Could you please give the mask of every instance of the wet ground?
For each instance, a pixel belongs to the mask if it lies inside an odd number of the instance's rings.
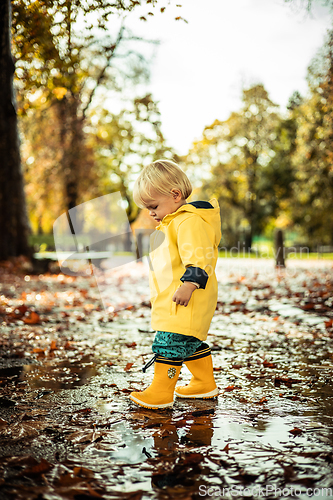
[[[172,410],[154,411],[140,408],[128,400],[129,391],[144,389],[153,377],[153,366],[143,375],[141,368],[151,355],[151,345],[154,334],[150,327],[150,308],[145,268],[141,263],[100,275],[97,283],[93,276],[73,278],[54,274],[34,276],[9,267],[1,269],[0,313],[2,318],[0,348],[0,499],[111,499],[288,498],[333,497],[333,394],[332,390],[333,360],[333,263],[329,261],[290,261],[286,271],[277,272],[269,260],[221,259],[218,264],[219,300],[208,338],[212,351],[216,380],[221,393],[217,400],[207,401],[176,400]],[[180,380],[189,381],[190,373],[183,366]]]

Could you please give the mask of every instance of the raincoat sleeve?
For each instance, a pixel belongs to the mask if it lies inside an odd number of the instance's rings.
[[[180,279],[182,281],[190,281],[198,283],[201,288],[205,288],[210,274],[214,271],[214,261],[215,247],[214,249],[215,234],[213,228],[200,217],[193,215],[181,223],[178,228],[177,241],[178,249],[181,260],[186,270]]]

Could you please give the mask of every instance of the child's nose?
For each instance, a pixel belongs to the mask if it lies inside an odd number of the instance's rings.
[[[155,214],[155,211],[150,209],[149,211],[149,215],[152,216],[156,215]]]

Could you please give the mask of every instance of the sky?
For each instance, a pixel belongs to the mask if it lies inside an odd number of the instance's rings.
[[[154,51],[150,66],[151,76],[149,84],[138,89],[137,92],[151,92],[161,111],[162,131],[168,143],[178,154],[183,155],[188,152],[194,140],[201,138],[204,127],[211,124],[215,119],[222,120],[227,119],[231,112],[240,109],[242,89],[256,83],[263,83],[271,99],[284,110],[292,93],[297,90],[304,96],[307,92],[306,74],[310,62],[324,42],[325,36],[331,25],[331,18],[327,8],[316,3],[310,16],[301,8],[298,0],[292,6],[281,0],[178,0],[182,7],[170,6],[166,0],[166,9],[163,14],[159,13],[161,2],[153,10],[156,14],[148,17],[147,22],[138,20],[137,16],[129,19],[127,24],[135,34],[150,39],[158,39],[161,43]],[[187,22],[173,20],[177,16],[182,16]]]

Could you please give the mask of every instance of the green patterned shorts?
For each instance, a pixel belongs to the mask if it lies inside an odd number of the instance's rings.
[[[202,343],[202,341],[195,337],[169,332],[157,331],[152,347],[152,351],[155,353],[170,359],[184,359],[192,355]]]

